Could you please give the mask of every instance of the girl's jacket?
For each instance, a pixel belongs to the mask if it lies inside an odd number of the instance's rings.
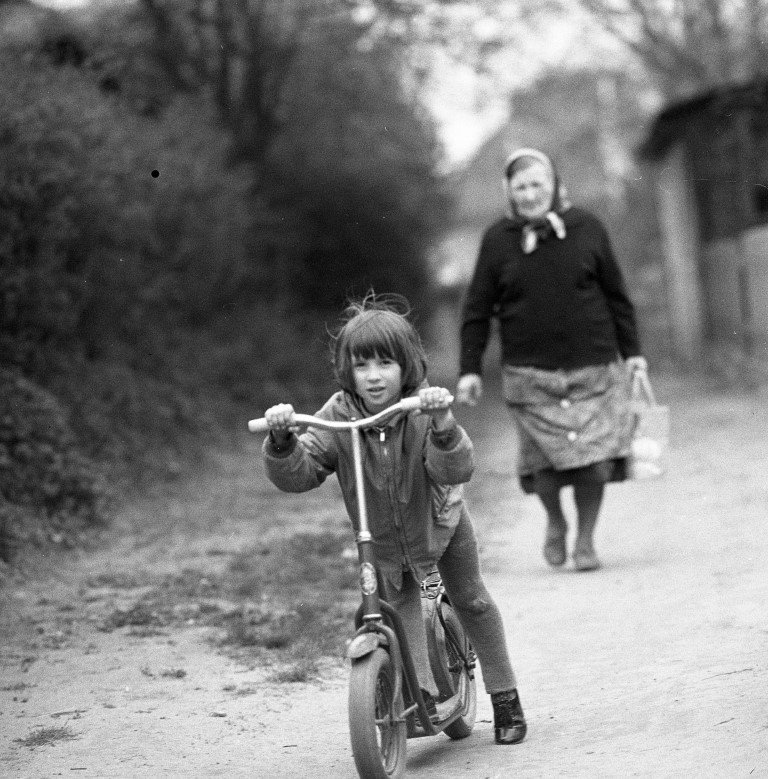
[[[474,467],[473,444],[460,425],[439,435],[432,428],[429,414],[400,414],[382,427],[362,431],[362,453],[369,524],[380,569],[391,584],[400,590],[403,570],[409,570],[421,581],[444,552],[465,509],[462,484],[470,480]],[[268,435],[262,449],[268,478],[280,489],[287,492],[303,492],[319,486],[332,473],[336,472],[347,511],[356,532],[359,526],[351,438],[349,431],[328,431],[310,427],[301,435],[292,437],[284,449],[277,450]],[[337,391],[315,415],[328,420],[353,420],[366,416],[350,394]]]

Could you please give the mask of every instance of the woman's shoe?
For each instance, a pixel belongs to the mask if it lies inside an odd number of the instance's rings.
[[[527,726],[517,690],[513,690],[492,694],[491,698],[494,714],[494,731],[496,743],[505,745],[518,743],[525,738],[527,731]]]
[[[548,527],[546,532],[545,541],[543,548],[543,555],[546,561],[550,566],[557,567],[562,566],[566,560],[566,530],[558,528]]]
[[[578,571],[591,571],[599,569],[601,565],[600,561],[592,548],[584,547],[576,547],[573,552],[573,559],[574,569]]]

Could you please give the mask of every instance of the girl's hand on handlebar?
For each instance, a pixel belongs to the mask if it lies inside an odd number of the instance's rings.
[[[432,415],[433,425],[436,430],[440,430],[445,429],[450,426],[453,416],[450,410],[450,406],[453,399],[450,392],[446,389],[441,387],[427,387],[419,390],[419,397],[421,404],[421,413]]]
[[[293,433],[297,432],[298,428],[295,423],[295,413],[291,404],[278,404],[266,410],[264,416],[270,429],[270,433],[276,445],[280,446],[285,444]]]

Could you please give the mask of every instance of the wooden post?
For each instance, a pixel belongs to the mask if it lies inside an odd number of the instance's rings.
[[[690,367],[699,365],[704,352],[704,299],[699,267],[701,250],[699,225],[694,195],[687,170],[685,146],[678,142],[667,154],[662,163],[657,165],[655,173],[656,191],[664,251],[664,268],[668,298],[667,304],[674,350],[677,358]]]
[[[740,331],[740,343],[743,357],[742,378],[745,385],[752,390],[756,386],[754,364],[754,340],[748,257],[745,233],[751,225],[753,206],[749,184],[752,172],[753,146],[750,105],[748,100],[745,106],[739,106],[734,114],[734,126],[737,158],[736,165],[738,191],[732,201],[735,211],[737,232],[736,245],[738,259],[737,276],[738,304]]]

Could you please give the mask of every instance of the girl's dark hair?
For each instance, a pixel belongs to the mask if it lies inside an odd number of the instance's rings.
[[[371,292],[359,301],[350,301],[342,315],[343,323],[333,339],[333,360],[335,379],[343,390],[355,394],[353,363],[356,358],[368,359],[375,356],[392,359],[398,363],[402,372],[403,396],[410,395],[420,386],[427,374],[426,354],[417,331],[409,320],[410,308],[406,298],[396,294],[378,296]]]

